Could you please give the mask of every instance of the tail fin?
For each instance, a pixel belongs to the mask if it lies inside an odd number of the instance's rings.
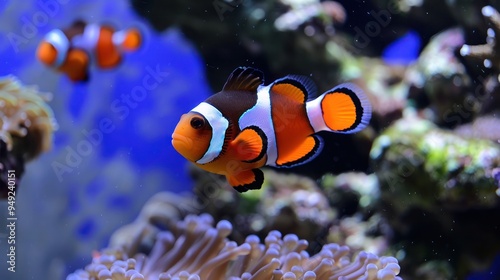
[[[368,99],[361,89],[355,85],[350,83],[344,83],[324,93],[316,99],[307,103],[306,107],[308,116],[311,124],[316,132],[321,131],[329,131],[339,133],[355,133],[365,128],[369,123],[371,117],[372,111],[370,103]]]
[[[131,28],[131,29],[119,31],[114,33],[113,36],[113,43],[121,49],[125,50],[126,51],[133,51],[137,50],[140,46],[142,42],[142,38],[141,33],[138,28]]]

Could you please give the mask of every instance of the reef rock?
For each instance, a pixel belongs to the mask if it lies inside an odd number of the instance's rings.
[[[500,248],[497,241],[500,225],[500,177],[498,172],[500,164],[500,146],[489,140],[464,138],[450,131],[439,129],[432,122],[410,115],[400,120],[383,132],[375,141],[371,151],[372,167],[379,178],[383,213],[394,233],[391,244],[401,255],[401,260],[408,272],[419,271],[423,273],[429,269],[424,269],[425,263],[447,264],[443,267],[453,266],[453,270],[444,269],[442,276],[457,273],[454,277],[463,278],[474,269],[485,268]],[[425,276],[421,275],[423,279],[437,279]],[[434,274],[441,270],[433,270]]]

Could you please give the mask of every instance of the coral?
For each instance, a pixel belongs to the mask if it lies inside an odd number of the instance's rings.
[[[6,174],[7,170],[12,169],[18,171],[17,177],[20,178],[24,169],[24,163],[33,159],[41,153],[50,149],[52,142],[52,135],[56,125],[52,110],[46,103],[48,96],[41,94],[36,87],[31,87],[23,86],[20,81],[13,76],[8,76],[4,77],[0,77],[0,150],[2,151],[0,158],[0,190],[5,197],[7,187]]]
[[[460,48],[460,54],[465,57],[483,61],[484,66],[488,68],[493,68],[498,71],[500,68],[500,46],[497,42],[496,34],[500,34],[500,13],[495,9],[491,6],[486,6],[481,9],[482,15],[491,23],[491,28],[488,29],[487,34],[486,44],[480,45],[473,45],[473,46],[465,44]]]
[[[462,208],[469,207],[495,205],[498,201],[498,197],[495,192],[496,188],[492,174],[492,170],[500,166],[500,148],[496,145],[487,140],[465,139],[453,133],[439,129],[432,123],[414,116],[407,116],[397,122],[377,138],[372,148],[371,155],[375,171],[380,181],[382,191],[396,199],[393,203],[395,207],[407,209],[410,205],[431,206],[438,202],[445,203],[448,207],[455,206]]]
[[[266,170],[266,180],[261,191],[257,211],[264,219],[268,221],[267,230],[272,229],[276,229],[288,233],[294,233],[305,239],[314,237],[316,232],[320,229],[326,226],[335,218],[336,214],[330,206],[324,193],[319,187],[314,180],[303,176],[292,174],[281,174],[270,170]],[[286,220],[284,216],[288,216]]]
[[[171,232],[167,231],[160,232],[151,251],[145,254],[138,254],[132,257],[120,248],[109,248],[96,255],[91,263],[83,270],[79,270],[67,277],[68,280],[87,279],[224,279],[340,279],[398,279],[400,268],[396,259],[392,257],[380,257],[363,251],[351,260],[349,247],[332,244],[325,245],[318,254],[310,256],[304,251],[308,243],[292,234],[283,236],[279,231],[271,231],[265,239],[264,245],[260,243],[259,238],[253,235],[248,236],[243,244],[239,245],[227,239],[232,230],[232,225],[227,221],[219,221],[214,229],[212,216],[205,214],[200,216],[187,216],[184,220],[177,222]]]
[[[424,49],[421,54],[416,65],[410,70],[412,72],[411,76],[412,98],[416,100],[426,100],[432,112],[429,118],[441,126],[450,127],[457,126],[457,122],[462,123],[470,121],[475,116],[476,108],[462,112],[465,106],[471,93],[469,88],[472,84],[472,81],[468,74],[464,65],[458,59],[455,54],[456,49],[464,44],[463,30],[457,28],[444,31],[434,36]]]
[[[368,251],[377,254],[388,253],[389,241],[388,234],[383,232],[384,228],[388,228],[388,224],[380,214],[376,214],[366,218],[359,214],[349,217],[345,217],[329,228],[326,240],[327,243],[336,243],[349,246],[352,249],[356,251]]]
[[[470,10],[464,8],[467,4],[473,1],[443,1],[421,0],[375,0],[366,2],[375,4],[374,11],[378,12],[383,11],[390,13],[391,19],[391,30],[405,28],[409,28],[415,30],[420,34],[425,37],[431,36],[450,26],[456,25],[457,21],[464,20],[458,16],[453,16],[463,9],[463,14],[466,14],[470,19]],[[433,16],[434,13],[440,16]],[[413,24],[408,25],[409,21]],[[461,15],[463,18],[466,15]]]
[[[409,85],[410,73],[407,66],[403,65],[388,65],[382,59],[356,56],[346,47],[332,39],[326,43],[326,47],[328,59],[339,62],[340,80],[354,81],[358,85],[366,92],[370,99],[372,105],[373,117],[371,124],[375,126],[382,127],[388,126],[394,121],[402,116],[402,111],[407,104],[407,100]]]
[[[500,137],[500,130],[496,129],[496,128],[500,127],[500,119],[496,117],[492,116],[483,116],[476,119],[471,123],[465,124],[460,126],[455,129],[455,133],[465,138],[487,139],[499,143]]]
[[[327,174],[322,178],[320,184],[326,193],[331,205],[339,212],[340,219],[334,220],[332,225],[328,230],[326,241],[340,244],[344,244],[355,250],[363,250],[373,252],[377,254],[387,252],[391,233],[392,233],[386,221],[380,213],[381,209],[378,209],[380,197],[380,193],[378,180],[375,174],[367,174],[356,172],[350,172],[337,175]]]
[[[329,174],[325,174],[321,179],[320,185],[326,193],[331,205],[332,205],[339,211],[343,211],[348,215],[356,213],[359,208],[373,208],[380,196],[378,180],[375,174],[367,174],[359,172],[349,172],[337,175]],[[352,202],[349,205],[348,202]]]
[[[496,75],[489,75],[486,79],[482,80],[476,90],[474,96],[475,97],[474,101],[481,106],[479,113],[482,116],[492,115],[498,118],[500,115],[500,76]]]
[[[344,23],[346,17],[346,13],[342,5],[334,1],[330,1],[318,2],[314,1],[311,3],[300,4],[288,3],[292,9],[279,17],[275,20],[274,25],[277,30],[282,31],[288,30],[292,31],[309,22],[316,18],[320,20],[320,24],[328,35],[333,35],[333,24]],[[308,24],[304,29],[305,33],[310,36],[314,35],[316,29],[313,24]]]
[[[476,110],[480,115],[491,114],[498,114],[500,109],[500,88],[499,84],[500,62],[500,44],[498,44],[496,35],[500,34],[500,14],[496,9],[491,6],[486,6],[481,9],[482,15],[486,18],[489,24],[490,28],[479,26],[480,30],[484,30],[487,28],[486,32],[487,36],[485,44],[475,45],[464,44],[460,49],[460,54],[464,57],[466,62],[470,63],[469,68],[472,77],[475,78],[477,85],[474,89],[474,94],[469,98],[467,106],[465,111],[471,111]],[[480,67],[476,64],[479,60],[487,69]]]
[[[453,275],[453,278],[464,279],[469,272],[485,266],[500,249],[500,245],[497,241],[500,215],[500,185],[498,172],[500,164],[500,147],[490,140],[463,138],[450,131],[437,128],[433,123],[409,114],[384,131],[375,141],[371,151],[372,165],[380,184],[382,214],[392,229],[391,247],[396,250],[402,265],[410,275],[419,275],[423,279],[451,279],[445,275]]]

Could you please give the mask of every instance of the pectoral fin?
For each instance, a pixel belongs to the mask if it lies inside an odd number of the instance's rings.
[[[252,162],[256,162],[263,158],[267,150],[267,138],[263,131],[259,128],[255,126],[251,126],[242,130],[236,138],[231,143],[236,151],[237,156],[239,160],[250,163]]]

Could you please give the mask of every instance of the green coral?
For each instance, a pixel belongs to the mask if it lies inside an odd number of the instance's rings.
[[[399,120],[376,139],[370,153],[374,168],[379,177],[382,189],[386,194],[400,198],[394,202],[402,207],[407,207],[406,204],[417,204],[421,206],[429,206],[439,201],[463,206],[482,205],[486,206],[496,204],[498,197],[495,192],[496,187],[492,174],[492,170],[500,165],[500,148],[490,141],[486,140],[463,138],[451,132],[438,128],[429,121],[410,117]]]
[[[341,200],[345,196],[341,193],[352,193],[359,199],[359,205],[361,208],[372,207],[377,201],[380,195],[377,177],[373,174],[365,174],[361,172],[352,172],[336,175],[330,174],[326,174],[321,178],[321,182],[320,184],[326,193],[331,203],[335,205],[331,199]]]
[[[499,252],[497,226],[491,226],[492,221],[497,221],[500,214],[500,199],[496,191],[498,187],[498,176],[495,171],[500,165],[500,147],[493,141],[482,139],[465,138],[448,130],[441,129],[431,122],[408,112],[405,117],[388,128],[375,140],[370,153],[372,167],[379,180],[381,196],[380,202],[384,216],[393,232],[391,243],[391,249],[396,251],[403,266],[421,279],[463,279],[469,272],[479,269],[469,261],[473,259],[478,263],[484,264]],[[436,269],[443,264],[450,264],[440,269]],[[449,270],[451,265],[455,270]]]

